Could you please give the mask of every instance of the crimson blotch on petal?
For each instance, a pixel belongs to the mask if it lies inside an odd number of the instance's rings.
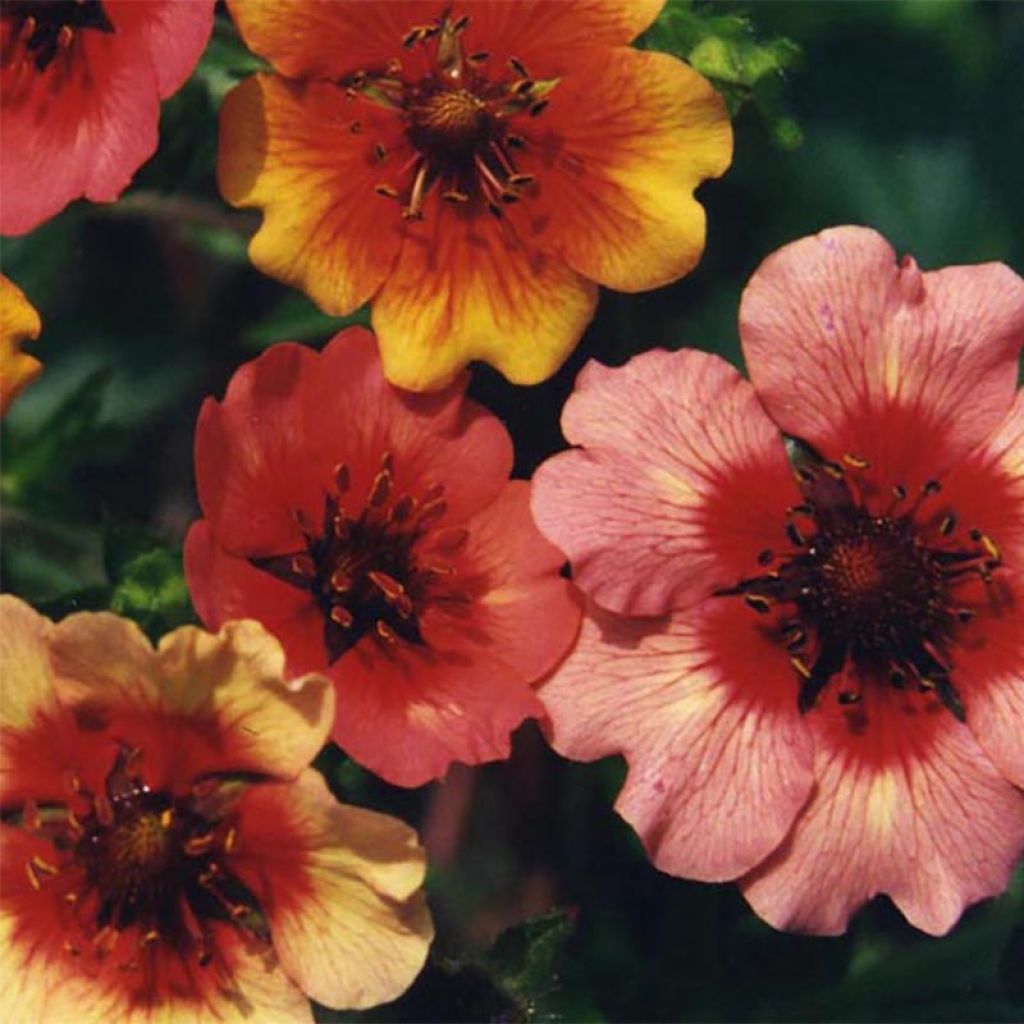
[[[510,731],[542,710],[531,686],[564,656],[578,629],[580,610],[567,581],[558,576],[564,558],[532,525],[527,482],[509,480],[513,446],[498,419],[464,396],[465,377],[434,395],[401,393],[385,382],[372,333],[355,327],[336,336],[321,353],[290,343],[277,345],[235,373],[222,402],[208,398],[200,414],[195,444],[197,485],[204,518],[191,527],[185,545],[186,578],[200,617],[212,628],[232,618],[251,617],[263,622],[284,644],[290,672],[323,671],[331,677],[339,694],[333,737],[351,757],[397,785],[416,785],[444,775],[451,762],[477,763],[508,756]]]
[[[550,459],[536,474],[533,505],[540,529],[569,554],[575,578],[591,600],[579,644],[540,693],[551,716],[556,749],[583,760],[623,752],[631,768],[618,804],[661,869],[702,880],[737,879],[754,910],[777,927],[835,935],[864,901],[886,892],[914,925],[936,935],[948,931],[968,904],[1002,891],[1024,846],[1024,575],[1024,393],[1015,391],[1024,327],[1024,281],[1002,264],[922,271],[870,229],[843,226],[788,245],[763,262],[743,294],[739,326],[752,385],[719,358],[694,351],[644,353],[619,370],[588,364],[562,414],[566,437],[580,448]]]

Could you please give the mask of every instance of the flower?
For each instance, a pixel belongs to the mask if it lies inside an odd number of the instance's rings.
[[[185,545],[186,578],[199,616],[211,627],[240,616],[258,619],[277,635],[286,650],[289,672],[326,671],[339,693],[333,737],[351,757],[394,784],[413,786],[441,776],[453,760],[474,764],[508,756],[510,730],[542,711],[530,684],[552,668],[573,642],[581,613],[567,581],[558,576],[563,556],[540,536],[530,519],[528,483],[509,480],[513,446],[498,419],[463,395],[464,379],[435,395],[402,394],[385,383],[371,332],[354,328],[337,335],[321,354],[294,344],[278,344],[237,371],[222,402],[206,400],[195,433],[197,488],[205,517],[190,528]]]
[[[923,273],[871,230],[843,226],[790,244],[764,261],[743,294],[739,325],[753,386],[717,357],[694,351],[646,353],[616,371],[592,363],[583,370],[562,417],[567,438],[582,448],[555,456],[535,476],[534,511],[541,530],[569,553],[575,579],[592,600],[577,648],[540,693],[551,716],[555,748],[579,760],[623,752],[630,768],[617,808],[639,833],[656,865],[669,873],[710,881],[737,879],[753,909],[775,927],[825,934],[841,934],[854,910],[877,893],[887,893],[913,925],[935,935],[951,929],[967,904],[1002,891],[1024,842],[1024,476],[1024,393],[1014,391],[1024,327],[1024,282],[1005,266],[990,264]]]
[[[212,30],[214,0],[5,0],[0,15],[0,136],[4,140],[0,156],[0,234],[19,236],[60,212],[68,202],[82,196],[97,202],[115,201],[140,165],[156,151],[160,100],[176,92],[195,66]]]
[[[24,388],[39,376],[43,367],[38,359],[21,351],[20,344],[26,340],[35,340],[41,331],[41,322],[38,314],[20,289],[4,275],[0,274],[0,417],[4,416],[11,404]]]
[[[0,740],[3,823],[0,827],[0,1006],[5,1021],[272,1022],[313,1021],[306,995],[334,1007],[362,1007],[394,998],[411,982],[424,960],[433,929],[421,892],[425,859],[412,831],[396,819],[336,803],[318,774],[305,767],[324,741],[333,711],[333,694],[326,680],[314,675],[284,686],[280,645],[254,622],[231,623],[215,636],[187,626],[164,637],[155,651],[134,624],[107,613],[77,613],[55,625],[16,598],[0,595],[0,652],[4,664]]]
[[[222,113],[218,171],[221,191],[231,205],[262,208],[265,222],[250,244],[250,259],[264,272],[306,291],[326,312],[344,316],[371,299],[387,379],[405,389],[428,390],[446,386],[471,359],[486,360],[517,384],[535,384],[556,372],[595,312],[596,283],[630,292],[659,287],[691,271],[703,250],[706,218],[692,191],[703,179],[723,174],[731,160],[731,127],[722,100],[698,73],[669,55],[630,49],[626,44],[655,19],[663,0],[531,0],[515,4],[437,0],[394,2],[232,0],[229,6],[245,42],[279,72],[251,77],[228,95]]]

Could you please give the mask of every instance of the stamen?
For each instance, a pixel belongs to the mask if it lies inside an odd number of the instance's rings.
[[[950,536],[955,531],[957,524],[957,517],[951,513],[945,516],[941,522],[939,527],[940,533],[945,536]]]
[[[307,554],[300,554],[292,557],[289,564],[291,571],[297,575],[306,579],[311,580],[316,577],[316,567],[311,557]]]
[[[354,617],[350,611],[345,607],[341,605],[335,605],[331,607],[329,615],[330,619],[338,626],[343,629],[350,629],[354,622]]]
[[[762,596],[754,594],[748,594],[744,596],[745,603],[755,611],[760,614],[768,614],[771,609],[771,604],[768,599]]]
[[[339,495],[343,495],[348,491],[350,484],[350,473],[347,464],[343,463],[339,463],[334,467],[333,474],[333,479],[336,490]]]
[[[870,468],[870,464],[869,460],[854,454],[847,453],[842,456],[843,461],[852,468],[863,470]]]
[[[509,65],[514,72],[522,78],[528,77],[528,73],[523,63],[515,57],[511,56],[508,61]]]

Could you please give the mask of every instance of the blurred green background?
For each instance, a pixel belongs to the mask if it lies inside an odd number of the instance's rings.
[[[440,932],[431,966],[400,1002],[362,1015],[321,1013],[322,1020],[845,1020],[1014,1021],[1024,1019],[1024,877],[1001,899],[972,909],[950,936],[937,941],[917,933],[882,899],[862,912],[842,939],[814,939],[778,934],[758,921],[731,887],[688,883],[657,873],[611,807],[624,773],[619,758],[585,766],[566,763],[549,752],[537,728],[519,731],[511,761],[453,772],[448,782],[409,792],[388,787],[330,749],[317,762],[342,798],[395,813],[423,829],[433,860],[429,885]],[[217,107],[228,87],[256,67],[221,10],[214,39],[190,83],[163,108],[161,149],[116,206],[78,204],[25,238],[3,241],[2,266],[41,312],[44,333],[33,349],[47,367],[2,424],[2,585],[55,616],[74,608],[113,607],[157,635],[192,616],[180,571],[179,542],[197,511],[192,483],[191,434],[202,397],[221,393],[236,366],[278,339],[323,344],[338,325],[300,296],[259,275],[246,263],[245,242],[257,219],[221,204],[213,177]],[[998,260],[1024,271],[1024,4],[935,2],[692,4],[672,3],[644,44],[677,52],[714,77],[736,111],[733,169],[701,190],[709,221],[708,251],[695,273],[673,286],[641,297],[606,294],[577,352],[554,379],[535,389],[514,388],[485,367],[475,372],[472,392],[505,420],[517,444],[517,476],[562,446],[557,417],[578,370],[588,357],[615,364],[648,347],[694,345],[739,360],[736,314],[743,285],[764,255],[796,237],[839,223],[871,224],[925,267]]]

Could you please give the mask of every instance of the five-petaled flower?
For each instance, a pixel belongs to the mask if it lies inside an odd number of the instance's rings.
[[[280,644],[254,622],[232,623],[215,636],[187,626],[165,637],[155,651],[135,625],[108,613],[78,613],[55,625],[14,597],[0,597],[3,699],[0,705],[0,779],[2,786],[0,937],[0,1010],[5,1021],[67,1021],[312,1022],[308,996],[334,1007],[364,1007],[396,997],[410,984],[424,960],[433,931],[421,888],[426,863],[411,829],[390,817],[336,803],[319,774],[306,767],[325,739],[332,715],[333,694],[327,679],[313,675],[285,686]]]
[[[41,331],[41,322],[37,312],[20,289],[4,275],[0,274],[0,418],[4,415],[14,400],[42,371],[41,361],[21,350],[21,342],[35,340]]]
[[[82,196],[94,201],[116,200],[140,165],[156,151],[160,101],[179,89],[197,62],[213,28],[213,0],[4,0],[0,13],[0,228],[4,235],[24,234],[62,210],[72,200]]]
[[[192,526],[185,543],[186,576],[197,612],[210,628],[239,616],[260,620],[282,640],[291,672],[327,671],[339,694],[333,737],[353,758],[395,784],[418,785],[444,774],[452,760],[475,763],[508,756],[510,730],[543,710],[530,684],[550,670],[573,643],[581,612],[568,582],[559,576],[562,554],[540,536],[530,517],[528,483],[509,480],[513,446],[498,419],[463,395],[465,378],[432,396],[402,393],[385,382],[371,332],[356,328],[340,333],[321,354],[296,344],[279,344],[236,371],[222,403],[208,398],[199,417],[195,444],[197,487],[205,518]]]
[[[254,76],[228,95],[222,114],[218,173],[223,195],[233,205],[263,208],[265,219],[250,248],[251,259],[262,271],[303,289],[327,312],[345,315],[371,299],[387,379],[400,386],[423,391],[445,386],[470,359],[486,360],[516,383],[536,383],[556,372],[593,316],[598,284],[629,292],[665,285],[692,270],[703,249],[706,217],[692,193],[701,180],[723,174],[731,158],[732,132],[723,102],[705,79],[671,55],[633,50],[626,45],[654,20],[663,0],[523,0],[517,3],[432,0],[385,2],[298,0],[232,0],[229,6],[244,40],[279,73]]]
[[[1024,336],[1024,281],[999,263],[923,273],[871,230],[846,226],[789,245],[763,262],[743,295],[739,324],[752,385],[719,358],[697,352],[649,352],[616,371],[592,363],[582,373],[562,417],[567,438],[582,448],[556,456],[537,472],[533,507],[541,529],[570,555],[575,578],[591,600],[578,646],[541,693],[552,719],[554,746],[571,757],[590,759],[621,751],[630,767],[617,807],[639,832],[657,866],[674,874],[711,881],[737,879],[754,910],[774,926],[827,934],[843,932],[852,911],[877,893],[887,893],[915,926],[937,935],[950,929],[966,905],[1002,890],[1024,845],[1024,505],[1024,392],[1015,393],[1018,356]]]

